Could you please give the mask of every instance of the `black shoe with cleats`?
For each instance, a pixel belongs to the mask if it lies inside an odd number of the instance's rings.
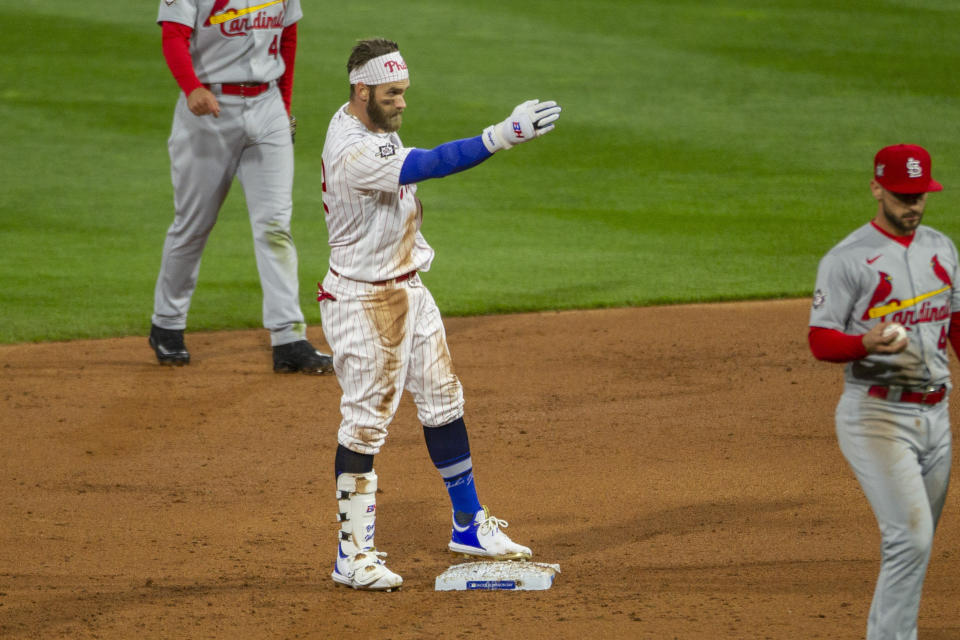
[[[174,330],[164,329],[152,324],[149,339],[149,344],[154,350],[160,364],[178,366],[189,364],[190,360],[190,355],[184,344],[183,330]]]
[[[299,372],[317,375],[333,372],[332,356],[318,352],[306,339],[273,347],[274,371],[278,373],[292,373]]]

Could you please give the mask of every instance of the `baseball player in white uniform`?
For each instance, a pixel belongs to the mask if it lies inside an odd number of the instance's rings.
[[[382,39],[360,40],[349,57],[350,100],[333,114],[323,150],[323,199],[330,246],[330,268],[318,290],[323,329],[334,354],[334,368],[343,392],[335,467],[340,526],[338,550],[332,577],[336,583],[360,589],[392,591],[403,583],[400,576],[388,569],[374,543],[377,482],[372,459],[381,450],[404,389],[412,393],[430,457],[444,480],[453,507],[450,551],[471,556],[501,559],[527,559],[531,549],[515,543],[502,531],[508,524],[491,514],[479,501],[474,483],[461,384],[454,372],[438,307],[418,274],[429,269],[435,253],[420,232],[424,212],[417,195],[417,183],[467,169],[489,158],[493,153],[552,131],[561,109],[555,102],[527,101],[517,107],[506,121],[489,127],[476,137],[449,142],[429,151],[404,146],[397,134],[406,105],[405,96],[410,83],[408,70],[395,42]]]
[[[332,371],[332,358],[316,351],[306,339],[306,325],[298,300],[297,253],[290,233],[293,171],[293,120],[289,117],[298,22],[302,16],[300,0],[160,0],[158,20],[162,30],[164,56],[182,92],[176,107],[169,146],[176,215],[167,233],[156,287],[150,341],[161,364],[184,365],[191,360],[183,339],[189,305],[197,282],[202,252],[235,176],[244,188],[253,233],[255,253],[263,294],[263,323],[270,332],[275,372],[321,373]]]
[[[921,224],[928,192],[941,190],[941,185],[932,178],[930,155],[920,146],[903,144],[886,147],[876,153],[871,191],[879,206],[875,218],[843,239],[820,261],[809,324],[809,341],[812,352],[820,360],[846,362],[844,389],[836,410],[836,430],[840,448],[856,476],[877,518],[882,538],[882,563],[867,623],[867,640],[916,640],[919,603],[935,530],[944,505],[951,467],[951,435],[948,410],[949,378],[947,344],[960,348],[960,293],[953,284],[959,277],[957,248],[947,236]]]

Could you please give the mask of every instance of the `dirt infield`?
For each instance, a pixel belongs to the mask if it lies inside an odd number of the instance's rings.
[[[804,342],[808,301],[794,300],[448,319],[446,328],[455,365],[465,388],[475,473],[481,499],[510,524],[507,534],[534,549],[535,559],[562,567],[552,590],[537,592],[434,592],[434,578],[458,559],[444,550],[449,534],[449,502],[427,454],[409,395],[405,397],[385,449],[375,460],[380,482],[377,543],[406,582],[398,594],[362,593],[335,586],[330,578],[336,535],[333,465],[339,394],[336,378],[273,375],[264,331],[187,334],[194,363],[180,370],[158,367],[144,337],[0,347],[3,454],[0,458],[0,638],[179,638],[438,638],[861,639],[879,560],[879,534],[873,516],[835,442],[832,413],[840,391],[841,367],[813,361]],[[960,513],[951,494],[937,536],[921,608],[920,637],[924,640],[960,639]],[[314,326],[309,337],[323,346],[322,331]]]

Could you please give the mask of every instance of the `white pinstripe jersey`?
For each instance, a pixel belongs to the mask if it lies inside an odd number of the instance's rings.
[[[303,17],[299,0],[160,0],[158,22],[176,22],[194,29],[190,44],[190,52],[197,77],[203,84],[221,83],[270,82],[284,74],[285,66],[280,53],[279,45],[282,29],[297,22]]]
[[[328,129],[322,155],[324,180],[323,187],[323,200],[330,247],[330,267],[342,275],[355,280],[370,282],[390,279],[414,270],[428,271],[435,253],[420,233],[422,214],[416,195],[416,185],[399,185],[399,176],[404,161],[412,148],[404,148],[397,133],[373,133],[355,117],[347,113],[346,104],[334,114]]]

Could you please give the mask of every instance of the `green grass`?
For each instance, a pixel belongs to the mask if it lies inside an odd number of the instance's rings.
[[[379,34],[399,41],[413,78],[402,135],[409,146],[427,147],[477,133],[529,97],[557,99],[565,109],[557,130],[543,139],[504,153],[470,171],[419,186],[425,208],[424,233],[438,254],[425,279],[446,315],[809,295],[820,255],[875,212],[867,187],[874,151],[896,141],[924,144],[934,156],[934,174],[947,188],[929,200],[927,222],[956,238],[960,233],[960,129],[955,68],[960,57],[960,6],[946,0],[705,2],[526,1],[509,10],[497,2],[450,3],[436,0],[411,3],[334,3],[321,10],[306,2],[301,26],[293,109],[299,120],[293,232],[299,250],[302,305],[309,323],[320,322],[313,291],[329,257],[319,191],[321,146],[330,115],[346,98],[345,59],[355,39]],[[120,3],[96,11],[67,0],[28,0],[0,7],[5,37],[0,43],[0,168],[0,343],[146,333],[164,233],[173,216],[166,143],[177,89],[161,57],[155,3]],[[260,326],[260,292],[242,189],[236,183],[207,247],[188,323],[191,330]]]

